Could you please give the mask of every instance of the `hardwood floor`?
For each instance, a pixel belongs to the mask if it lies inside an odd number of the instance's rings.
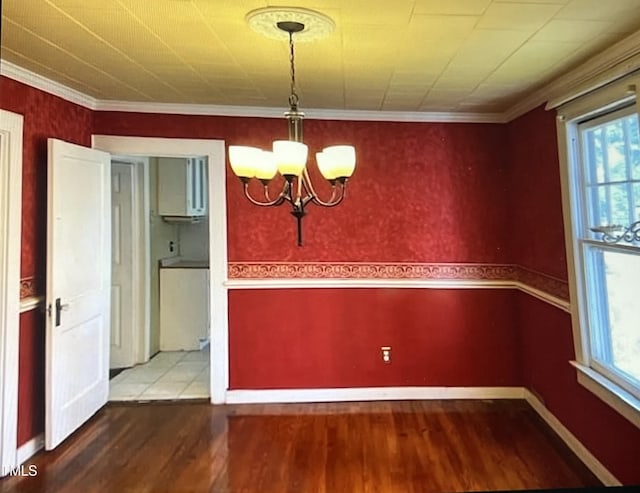
[[[38,476],[6,478],[0,481],[0,492],[119,492],[339,493],[362,492],[422,492],[554,488],[601,485],[597,479],[577,460],[523,401],[408,401],[360,403],[231,406],[212,406],[207,403],[109,405],[54,452],[41,452],[26,464],[37,466]]]

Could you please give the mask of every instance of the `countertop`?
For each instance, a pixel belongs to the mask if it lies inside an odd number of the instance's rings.
[[[209,269],[209,262],[206,260],[197,260],[183,259],[179,257],[174,257],[160,260],[160,268],[187,269]]]

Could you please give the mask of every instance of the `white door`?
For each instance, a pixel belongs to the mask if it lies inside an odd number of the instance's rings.
[[[52,139],[48,140],[48,188],[47,274],[46,381],[45,428],[45,449],[52,450],[104,405],[108,398],[111,262],[110,179],[110,154]]]
[[[112,161],[111,166],[111,201],[112,248],[111,313],[111,333],[110,368],[122,368],[134,366],[135,360],[135,347],[134,343],[135,325],[133,277],[134,273],[133,256],[134,215],[133,198],[134,174],[134,164]]]

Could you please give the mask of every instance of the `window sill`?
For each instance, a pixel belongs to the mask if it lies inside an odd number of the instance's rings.
[[[637,427],[640,428],[640,400],[635,397],[602,375],[592,369],[572,360],[571,365],[576,368],[578,382],[597,396],[606,403],[612,407]]]

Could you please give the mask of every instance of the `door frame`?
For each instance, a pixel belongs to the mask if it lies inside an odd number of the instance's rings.
[[[21,248],[23,127],[23,116],[0,109],[0,231],[6,232],[0,239],[0,477],[4,475],[6,466],[17,466],[18,380],[19,368],[20,276]]]
[[[227,261],[226,190],[225,144],[224,140],[204,139],[159,138],[99,135],[93,134],[92,139],[92,147],[120,156],[163,157],[175,157],[206,156],[208,161],[209,258],[210,318],[211,322],[210,357],[210,394],[212,404],[222,404],[226,402],[226,395],[229,385],[228,318],[228,304],[226,283],[228,278]]]
[[[151,274],[150,251],[150,225],[147,219],[150,210],[149,195],[149,158],[119,155],[111,154],[111,165],[115,162],[133,166],[132,201],[134,219],[133,230],[137,232],[132,239],[134,266],[132,274],[132,285],[134,289],[133,309],[134,313],[134,364],[141,364],[147,362],[150,358],[150,282]]]

